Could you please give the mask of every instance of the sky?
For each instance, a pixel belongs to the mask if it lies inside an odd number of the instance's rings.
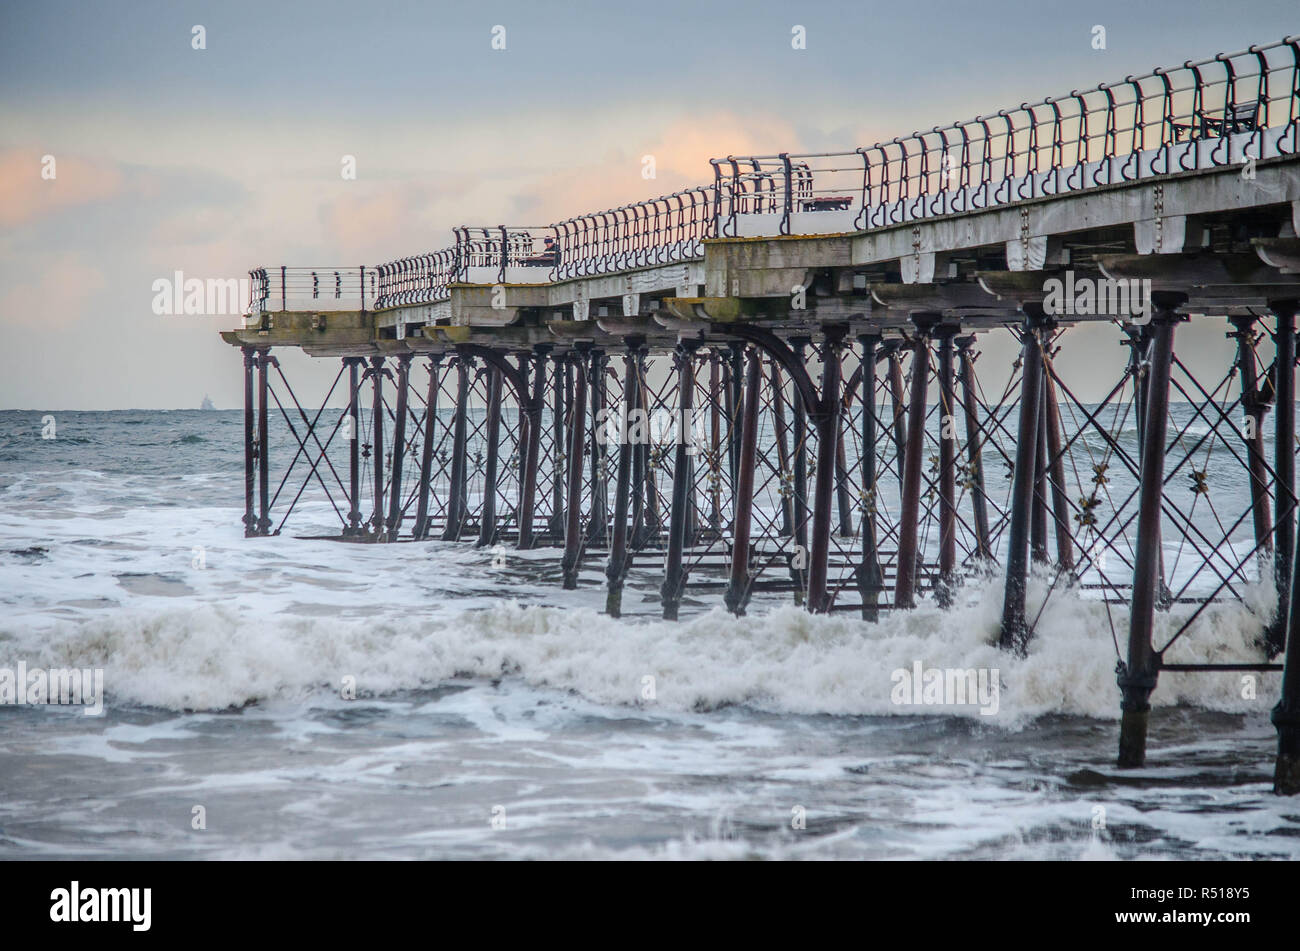
[[[202,279],[240,278],[257,265],[357,266],[444,247],[457,224],[540,224],[705,182],[712,155],[843,150],[1064,92],[1300,32],[1295,0],[1143,2],[800,2],[679,0],[539,3],[332,2],[302,3],[0,0],[0,409],[196,408],[206,393],[220,409],[242,405],[242,363],[217,332],[238,325],[238,317],[159,316],[153,312],[153,282],[179,272]],[[1218,321],[1180,333],[1217,359],[1228,353]],[[335,364],[282,353],[286,365],[317,380],[334,376]],[[643,155],[655,155],[656,180],[642,179]],[[806,28],[806,50],[790,47],[795,24]],[[1106,28],[1106,50],[1093,49],[1093,26]],[[1115,341],[1095,335],[1087,347],[1116,351]],[[355,157],[356,179],[340,174],[344,155]],[[504,27],[505,49],[493,49],[493,28]],[[195,26],[201,26],[205,49],[195,49]]]

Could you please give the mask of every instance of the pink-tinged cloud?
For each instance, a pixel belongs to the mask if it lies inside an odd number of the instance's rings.
[[[14,325],[37,325],[51,329],[66,329],[88,315],[98,294],[106,287],[105,274],[100,268],[90,263],[80,254],[64,253],[44,259],[42,265],[6,289],[0,299],[0,323]]]
[[[123,174],[114,166],[95,162],[72,155],[54,155],[54,178],[42,178],[45,155],[37,148],[7,149],[0,154],[0,227],[11,227],[52,215],[63,210],[106,199],[118,193],[123,187]]]

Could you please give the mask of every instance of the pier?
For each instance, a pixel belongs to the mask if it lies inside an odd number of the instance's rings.
[[[949,605],[965,579],[992,577],[1003,586],[999,645],[1011,653],[1029,650],[1042,607],[1027,595],[1038,578],[1052,599],[1074,589],[1104,604],[1113,622],[1122,710],[1118,764],[1144,765],[1151,696],[1161,677],[1201,671],[1282,675],[1275,790],[1300,793],[1300,662],[1291,660],[1296,643],[1295,338],[1300,282],[1300,37],[1164,69],[840,153],[714,157],[695,188],[549,224],[458,227],[448,248],[371,266],[255,268],[245,327],[222,335],[242,352],[245,386],[245,535],[291,532],[302,499],[325,500],[337,518],[335,537],[355,544],[440,540],[554,553],[563,588],[589,583],[582,570],[603,568],[607,612],[625,614],[635,568],[658,566],[657,612],[669,620],[699,604],[743,614],[757,595],[788,597],[814,613],[849,612],[869,621],[929,599]],[[1277,600],[1259,635],[1268,659],[1165,663],[1165,654],[1214,603],[1245,600],[1263,585]],[[1209,378],[1179,358],[1179,330],[1210,318],[1227,318],[1234,355]],[[297,393],[275,356],[286,347],[338,364],[332,387],[320,394]],[[1103,330],[1125,358],[1081,372],[1062,366],[1076,334]],[[1013,353],[1007,366],[990,366],[993,352]]]

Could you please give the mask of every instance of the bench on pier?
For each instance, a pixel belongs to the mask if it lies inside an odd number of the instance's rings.
[[[1260,107],[1259,99],[1251,101],[1231,104],[1222,115],[1214,115],[1201,111],[1196,112],[1189,123],[1173,123],[1174,137],[1175,141],[1183,141],[1195,138],[1214,138],[1241,132],[1252,132],[1257,131]]]

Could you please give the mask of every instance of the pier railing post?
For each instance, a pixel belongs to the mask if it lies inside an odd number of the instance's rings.
[[[1041,305],[1034,303],[1024,303],[1025,322],[1021,334],[1021,387],[1016,454],[1013,466],[1005,582],[1000,644],[1003,649],[1023,651],[1027,640],[1025,601],[1027,584],[1030,510],[1034,490],[1040,407],[1041,350],[1039,329],[1043,316]]]
[[[899,520],[899,538],[894,599],[894,607],[910,608],[915,606],[921,492],[929,374],[930,331],[936,321],[935,315],[917,314],[912,318],[918,332],[913,347],[911,389],[908,407],[907,441],[902,462],[903,481]]]
[[[665,560],[664,580],[661,586],[661,603],[664,620],[676,620],[686,584],[686,575],[683,565],[683,558],[690,513],[690,498],[693,489],[691,465],[693,405],[695,383],[694,364],[695,341],[682,340],[677,346],[676,355],[679,406],[677,412],[676,439],[668,547]]]
[[[480,510],[480,530],[476,545],[481,548],[494,544],[497,534],[497,488],[499,464],[499,446],[501,426],[502,376],[500,369],[494,366],[488,368],[487,389],[486,453],[483,498]]]
[[[741,422],[741,438],[737,472],[733,497],[733,541],[728,588],[723,601],[730,612],[742,616],[750,596],[749,568],[751,556],[752,509],[757,451],[759,410],[761,402],[762,370],[762,358],[759,350],[755,347],[749,354],[744,388],[739,399]]]
[[[818,434],[817,465],[808,577],[808,609],[815,613],[827,613],[830,608],[831,599],[828,589],[828,570],[830,539],[836,487],[836,461],[843,405],[841,391],[842,369],[842,342],[847,328],[829,324],[824,329],[821,399],[814,421]]]
[[[577,585],[584,541],[581,528],[583,469],[583,460],[586,431],[587,375],[584,366],[583,352],[579,350],[571,355],[572,377],[574,384],[571,405],[570,439],[568,448],[567,491],[565,517],[564,549],[562,559],[563,585],[564,589],[575,589]],[[596,358],[594,353],[590,355],[593,362]]]
[[[1278,595],[1277,623],[1270,627],[1267,638],[1270,655],[1275,655],[1284,648],[1284,638],[1281,620],[1289,616],[1291,578],[1296,535],[1295,524],[1295,367],[1296,353],[1295,330],[1296,300],[1276,300],[1268,302],[1276,317],[1276,365],[1274,386],[1277,410],[1275,422],[1276,524],[1274,542],[1274,574]]]
[[[430,358],[424,429],[424,441],[422,447],[420,481],[418,492],[417,511],[412,536],[416,539],[426,539],[429,534],[429,498],[431,490],[432,466],[438,417],[437,411],[440,386],[440,372],[441,354],[432,354]]]
[[[402,480],[406,443],[405,437],[408,400],[409,368],[415,354],[402,354],[397,357],[398,368],[396,384],[397,394],[393,439],[393,455],[389,490],[387,528],[387,541],[397,541],[402,517]]]
[[[1157,292],[1151,296],[1155,311],[1151,324],[1151,349],[1147,374],[1135,563],[1127,660],[1120,664],[1117,680],[1122,696],[1118,765],[1124,769],[1144,765],[1151,694],[1156,686],[1159,662],[1152,641],[1155,608],[1161,592],[1161,513],[1170,380],[1173,355],[1174,326],[1179,319],[1174,310],[1184,297]]]

